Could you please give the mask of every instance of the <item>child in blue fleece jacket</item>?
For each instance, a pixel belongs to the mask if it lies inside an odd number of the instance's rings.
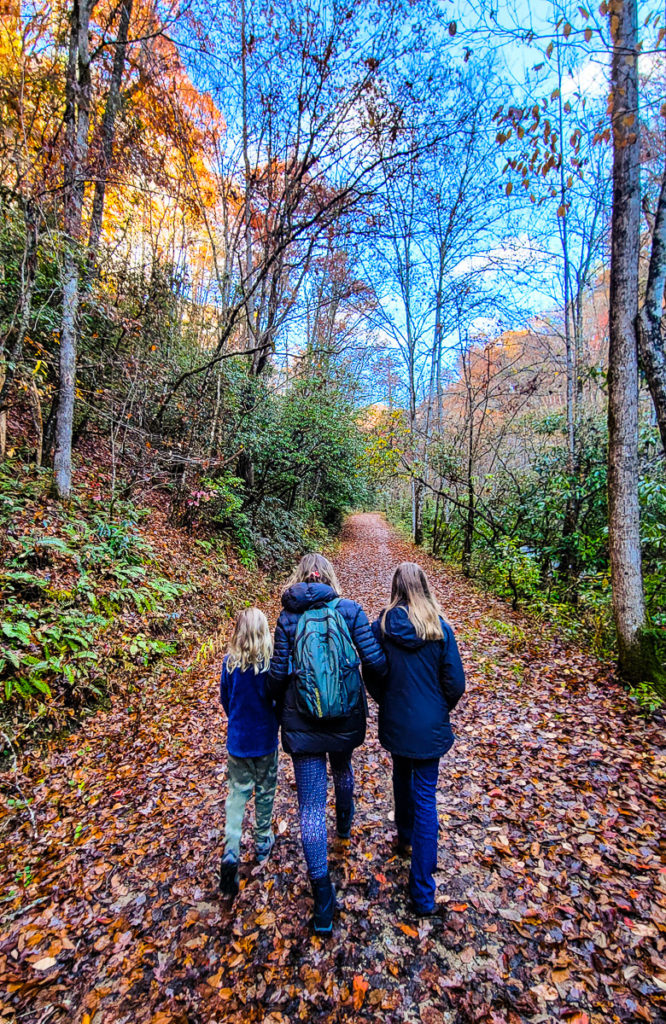
[[[228,794],[226,802],[225,847],[220,870],[220,890],[227,895],[235,896],[238,890],[238,866],[243,818],[246,804],[253,794],[255,799],[255,848],[258,862],[268,859],[275,841],[272,829],[272,814],[277,781],[278,743],[278,724],[272,701],[266,691],[266,681],[272,653],[272,641],[267,619],[258,608],[246,608],[239,614],[229,652],[223,662],[220,684],[220,699],[228,718],[227,746],[228,758]]]

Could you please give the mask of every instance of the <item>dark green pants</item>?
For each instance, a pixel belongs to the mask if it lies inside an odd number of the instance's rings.
[[[228,754],[228,794],[225,807],[226,811],[225,838],[225,855],[231,853],[238,859],[239,854],[243,819],[247,802],[254,793],[255,803],[255,845],[259,847],[268,845],[273,837],[272,826],[272,814],[277,781],[278,750],[269,754],[254,758],[239,758]]]

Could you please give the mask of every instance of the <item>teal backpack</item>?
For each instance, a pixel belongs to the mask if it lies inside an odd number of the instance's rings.
[[[315,720],[328,720],[344,717],[359,705],[362,693],[362,683],[359,667],[359,659],[344,618],[337,609],[339,598],[321,607],[307,610],[299,617],[294,643],[293,660],[293,672],[295,679],[296,706],[301,713]]]

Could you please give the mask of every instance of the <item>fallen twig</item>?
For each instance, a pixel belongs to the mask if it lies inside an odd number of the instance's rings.
[[[38,899],[25,906],[22,906],[14,911],[3,916],[2,921],[3,925],[8,922],[14,920],[35,907],[47,901],[49,897],[45,896]]]

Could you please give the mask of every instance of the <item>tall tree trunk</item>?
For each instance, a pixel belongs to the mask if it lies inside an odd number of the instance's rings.
[[[639,354],[654,405],[663,447],[666,453],[666,353],[664,345],[663,310],[666,281],[666,168],[665,164],[653,232],[651,253],[645,301],[640,313],[638,324]]]
[[[43,456],[43,442],[44,434],[42,410],[41,399],[37,385],[33,377],[31,382],[32,414],[36,435],[35,460],[36,467],[41,467]]]
[[[630,681],[640,681],[652,677],[657,668],[645,631],[646,617],[642,577],[638,490],[638,366],[637,335],[640,205],[637,39],[637,0],[610,0],[609,11],[613,48],[611,80],[611,103],[613,138],[613,195],[610,288],[608,412],[609,442],[608,492],[609,496],[609,540],[613,609],[618,641],[620,672]]]
[[[565,169],[564,160],[560,159],[559,175],[560,183],[558,222],[563,258],[564,310],[565,349],[566,363],[566,410],[569,472],[573,474],[576,461],[576,431],[575,427],[576,415],[576,370],[575,349],[571,326],[572,313],[571,304],[571,265],[568,232],[568,209],[565,182]],[[564,118],[562,92],[563,73],[562,67],[561,41],[558,33],[557,42],[558,126],[560,153],[564,152]]]
[[[462,569],[465,576],[469,577],[471,572],[471,561],[475,523],[475,502],[474,479],[473,473],[474,469],[474,420],[473,397],[470,389],[468,395],[468,408],[469,412],[467,466],[467,505],[462,556]]]
[[[413,534],[415,546],[422,546],[424,537],[423,532],[423,507],[424,489],[422,484],[414,480],[413,487]]]
[[[88,249],[88,260],[91,266],[94,262],[101,237],[105,197],[105,192],[110,168],[112,164],[116,118],[121,105],[121,89],[125,63],[128,37],[132,10],[133,0],[124,0],[121,9],[112,73],[101,127],[100,159],[97,169],[89,232]]]
[[[74,0],[71,17],[71,31],[66,83],[64,182],[64,218],[65,250],[62,280],[63,290],[63,306],[60,341],[60,375],[54,465],[55,486],[59,497],[67,501],[71,491],[72,459],[72,441],[75,395],[77,328],[80,271],[78,246],[81,228],[91,106],[91,75],[88,31],[92,0]]]

